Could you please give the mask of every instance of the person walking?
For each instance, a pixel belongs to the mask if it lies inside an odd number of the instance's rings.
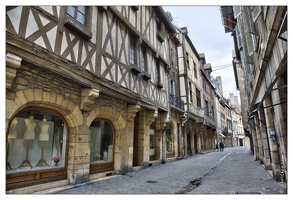
[[[220,145],[220,151],[223,151],[224,147],[224,144],[221,140]]]

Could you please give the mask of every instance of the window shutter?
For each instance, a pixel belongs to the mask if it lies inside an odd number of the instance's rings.
[[[242,36],[240,30],[239,32],[239,28],[237,24],[235,28],[236,31],[236,35],[238,47],[238,50],[241,50],[242,48]]]
[[[244,7],[243,17],[244,25],[244,29],[246,38],[248,54],[250,57],[256,49],[256,42],[254,26],[254,22],[252,20],[252,16],[249,7],[245,6],[247,7]]]

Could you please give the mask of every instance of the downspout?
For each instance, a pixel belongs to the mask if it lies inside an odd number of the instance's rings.
[[[186,51],[185,37],[188,33],[186,29],[186,33],[185,31],[182,35],[183,52],[184,62],[185,77],[185,81],[186,97],[186,104],[187,108],[185,121],[188,121],[189,117],[189,99],[188,82],[187,65],[187,61],[186,56],[187,58]]]
[[[186,45],[185,42],[185,38],[188,33],[186,28],[186,31],[183,33],[182,34],[183,53],[184,60],[185,80],[186,98],[186,106],[187,112],[186,110],[186,115],[183,122],[184,124],[184,128],[183,137],[183,139],[185,134],[186,136],[187,132],[187,128],[186,123],[189,119],[189,99],[188,82],[187,65]],[[183,145],[184,149],[182,157],[184,158],[185,154],[186,156],[188,152],[188,148],[186,152],[185,150],[185,139],[182,141],[184,141]],[[186,141],[187,143],[187,139],[186,137]]]
[[[170,126],[171,114],[170,97],[170,73],[171,69],[167,70],[168,84],[167,94],[169,97],[167,101],[168,107],[167,116],[168,122],[167,127],[165,128],[164,129],[162,133],[162,164],[165,164],[167,162],[166,155],[166,129],[167,128]],[[172,59],[170,51],[170,38],[169,36],[167,41],[168,43],[169,59],[170,64],[172,61]]]

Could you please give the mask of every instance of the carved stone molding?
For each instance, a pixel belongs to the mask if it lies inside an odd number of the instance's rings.
[[[96,98],[100,97],[99,96],[99,90],[95,89],[88,88],[84,88],[82,89],[81,90],[81,100],[80,109],[84,111],[90,111],[92,106],[93,105],[94,105]]]
[[[155,118],[159,117],[158,116],[158,109],[154,110],[148,110],[147,112],[147,116],[146,123],[148,127],[153,121],[154,123]]]
[[[170,122],[170,118],[169,120],[167,113],[168,114],[167,112],[163,112],[159,114],[161,115],[160,116],[161,128],[162,130],[166,128],[167,127],[169,122]]]
[[[19,57],[10,53],[7,53],[6,56],[6,89],[10,89],[14,80],[15,79],[17,70],[21,65],[22,58]]]
[[[135,116],[136,116],[136,114],[139,110],[140,109],[140,105],[138,104],[134,105],[128,105],[127,110],[127,114],[128,112],[127,118],[129,121],[133,121]]]

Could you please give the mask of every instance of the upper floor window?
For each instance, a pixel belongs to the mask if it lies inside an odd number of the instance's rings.
[[[205,114],[209,116],[209,105],[207,99],[205,102],[206,105],[205,110]]]
[[[197,77],[197,70],[195,62],[193,62],[194,70],[194,75],[196,79]]]
[[[190,98],[190,102],[193,102],[192,95],[192,85],[190,81],[189,83],[189,90]]]
[[[213,120],[214,118],[214,108],[215,107],[211,106],[210,111],[210,116]]]
[[[130,42],[129,55],[130,56],[129,61],[130,65],[135,64],[135,45],[134,40],[131,36],[130,38]]]
[[[170,83],[170,94],[175,95],[175,91],[174,82],[171,78]]]
[[[65,14],[70,16],[83,25],[85,25],[85,21],[86,7],[84,6],[68,6],[67,9],[67,13]]]
[[[141,68],[142,72],[147,71],[147,67],[146,56],[146,51],[145,47],[141,47]]]
[[[66,17],[64,23],[65,25],[69,25],[71,27],[75,30],[88,38],[90,38],[92,37],[92,33],[88,30],[87,24],[88,25],[92,23],[86,19],[88,10],[86,6],[67,6],[66,15]],[[89,20],[89,17],[88,18]]]
[[[189,62],[189,55],[190,54],[186,53],[186,57],[187,69],[190,69]]]
[[[158,58],[156,61],[156,82],[160,82],[160,66]]]
[[[197,107],[200,107],[201,109],[201,97],[200,92],[196,87],[196,95],[197,103]]]

